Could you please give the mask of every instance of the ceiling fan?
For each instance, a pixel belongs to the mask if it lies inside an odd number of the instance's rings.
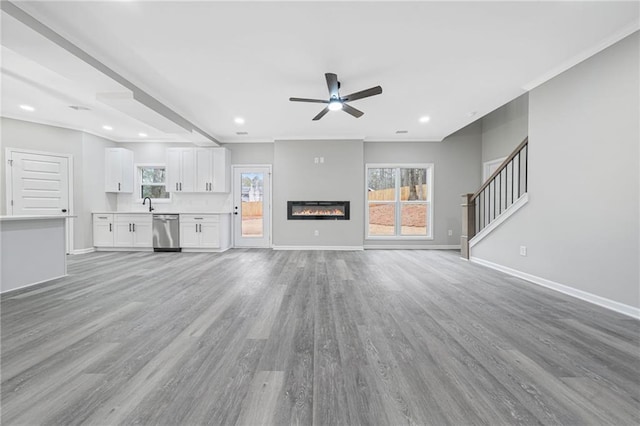
[[[377,86],[342,97],[339,95],[340,83],[337,78],[337,75],[333,73],[325,73],[325,76],[330,96],[328,100],[300,98],[291,97],[289,101],[300,102],[321,103],[328,104],[324,109],[313,118],[313,122],[319,120],[330,111],[336,111],[341,109],[351,115],[357,118],[361,117],[365,113],[345,103],[352,101],[376,95],[381,94],[382,90],[381,86]]]

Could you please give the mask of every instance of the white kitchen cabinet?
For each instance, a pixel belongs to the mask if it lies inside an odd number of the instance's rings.
[[[226,193],[230,192],[230,151],[225,148],[195,148],[195,174],[196,178],[195,187],[195,192],[209,192]]]
[[[114,214],[93,214],[93,246],[98,247],[114,247]]]
[[[195,154],[193,148],[167,148],[166,188],[167,192],[194,192],[195,188]]]
[[[182,249],[187,251],[191,249],[204,251],[209,250],[226,250],[230,245],[230,223],[229,214],[206,214],[202,215],[188,214],[180,214],[180,244]]]
[[[105,192],[111,192],[132,193],[134,185],[134,177],[133,152],[124,148],[105,148]]]
[[[149,214],[114,214],[114,246],[117,247],[144,248],[148,248],[152,247],[152,216]]]

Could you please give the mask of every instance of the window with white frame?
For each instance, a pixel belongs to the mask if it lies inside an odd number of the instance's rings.
[[[140,199],[144,199],[145,197],[149,197],[153,200],[170,200],[170,193],[166,191],[165,183],[166,181],[166,165],[152,165],[142,164],[137,166],[137,170],[138,192]]]
[[[433,164],[368,164],[366,168],[367,178],[367,207],[366,211],[367,221],[367,227],[366,234],[367,238],[418,238],[429,239],[433,237],[432,223],[433,213],[432,197],[433,175]]]

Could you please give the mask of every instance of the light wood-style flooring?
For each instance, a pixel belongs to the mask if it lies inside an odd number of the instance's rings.
[[[499,425],[503,424],[636,425],[640,422],[640,322],[598,307],[464,261],[453,251],[282,251],[238,249],[222,253],[98,253],[69,257],[69,277],[1,296],[1,412],[3,425],[34,424],[290,425]]]

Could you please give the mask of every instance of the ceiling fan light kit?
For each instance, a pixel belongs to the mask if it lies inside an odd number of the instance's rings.
[[[340,83],[337,78],[337,75],[333,73],[325,73],[325,76],[330,96],[328,100],[291,97],[289,100],[295,102],[322,103],[328,105],[313,118],[313,122],[319,120],[330,111],[335,111],[342,110],[357,118],[361,117],[365,113],[345,103],[352,101],[381,94],[382,90],[381,86],[377,86],[367,89],[342,97],[339,94]]]

